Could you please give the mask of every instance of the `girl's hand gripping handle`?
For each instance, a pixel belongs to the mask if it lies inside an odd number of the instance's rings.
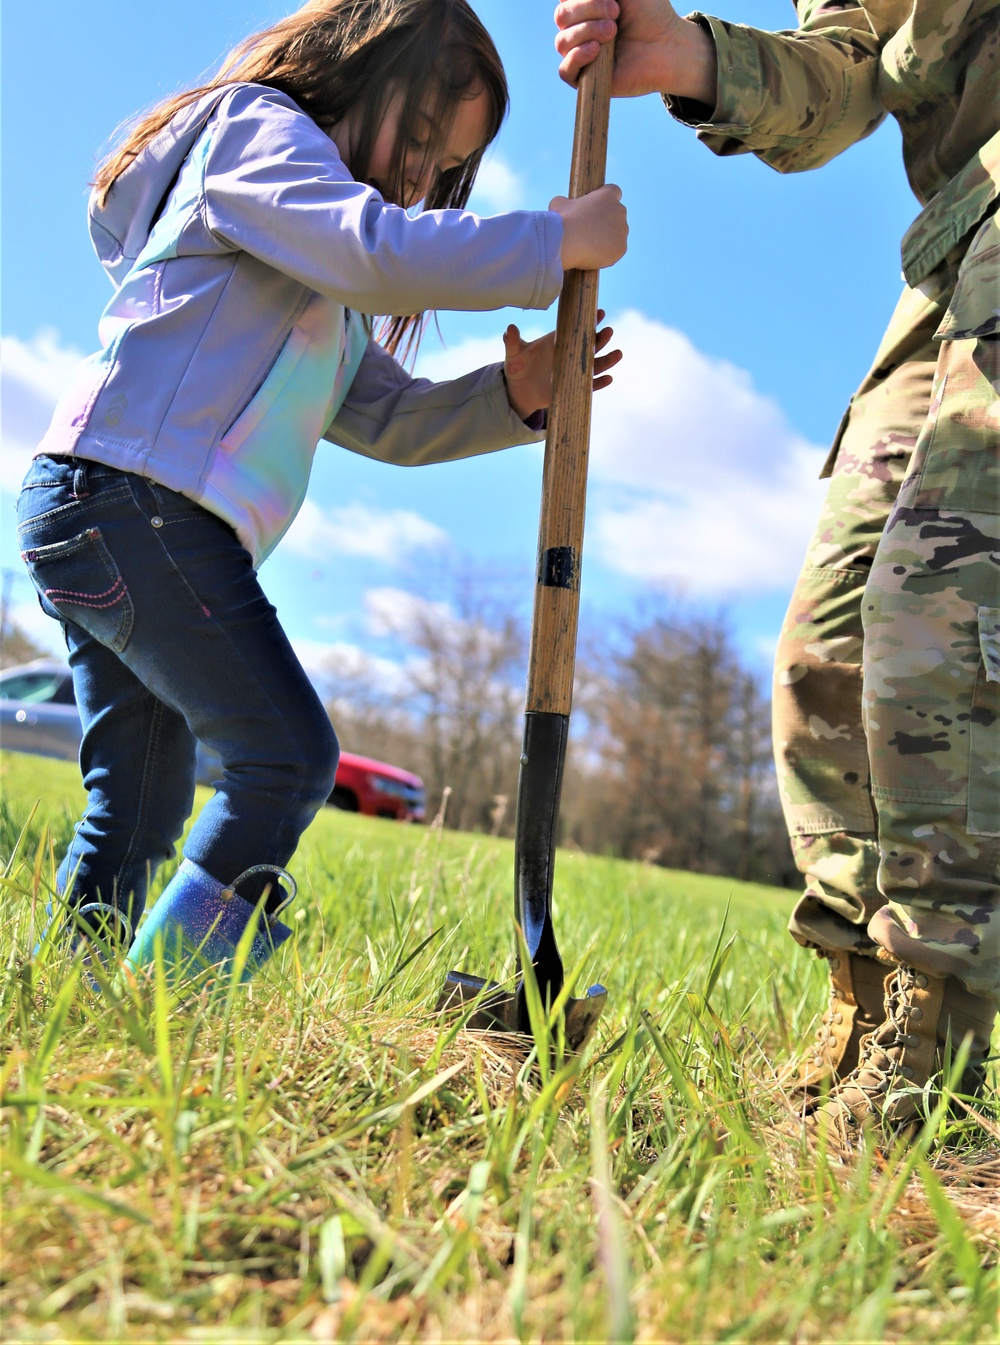
[[[561,257],[564,270],[592,271],[613,265],[624,255],[627,246],[628,228],[626,208],[621,203],[621,191],[617,186],[608,184],[576,198],[554,197],[548,208],[561,216],[564,230]]]

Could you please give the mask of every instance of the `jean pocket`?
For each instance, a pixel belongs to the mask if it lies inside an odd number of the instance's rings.
[[[28,548],[21,553],[45,607],[52,609],[57,617],[81,627],[101,643],[119,654],[124,650],[131,636],[134,622],[134,607],[125,582],[101,535],[100,529],[92,527],[68,539],[46,545]]]

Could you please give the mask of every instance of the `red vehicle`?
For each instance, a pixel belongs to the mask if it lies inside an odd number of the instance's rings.
[[[57,659],[42,659],[0,672],[0,733],[5,749],[51,756],[76,761],[82,733],[69,667]],[[425,815],[425,789],[421,777],[389,764],[342,751],[333,790],[328,803],[345,810],[404,821],[423,822]],[[197,783],[211,785],[223,769],[218,755],[199,741],[196,762]]]
[[[403,821],[422,822],[425,817],[425,789],[421,777],[383,762],[341,751],[334,789],[329,800],[334,807],[367,815],[391,818]]]

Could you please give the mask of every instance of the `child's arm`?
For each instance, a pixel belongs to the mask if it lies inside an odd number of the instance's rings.
[[[377,191],[350,178],[331,139],[284,95],[275,90],[243,86],[221,99],[205,153],[202,216],[217,246],[245,252],[360,313],[404,315],[435,309],[486,310],[509,306],[547,308],[560,292],[564,268],[608,266],[624,252],[628,226],[618,190],[609,186],[571,203],[557,197],[549,211],[518,211],[485,218],[458,209],[412,215],[384,202]]]
[[[526,343],[513,323],[504,334],[505,361],[441,383],[412,376],[374,340],[370,340],[348,395],[323,437],[359,454],[402,465],[421,465],[472,456],[538,440],[543,434],[543,412],[550,406],[555,332]],[[611,384],[609,370],[623,358],[619,350],[601,354],[614,332],[608,327],[598,330],[595,340],[594,390]],[[599,309],[598,322],[606,315]]]
[[[322,437],[365,456],[400,465],[421,465],[453,460],[538,441],[544,434],[526,424],[510,404],[502,363],[492,364],[456,379],[438,382],[412,376],[376,342],[371,340],[344,403]]]

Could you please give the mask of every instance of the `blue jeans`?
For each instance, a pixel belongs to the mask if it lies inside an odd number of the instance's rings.
[[[44,611],[62,623],[83,729],[80,762],[89,803],[59,873],[60,888],[73,905],[95,900],[112,902],[135,923],[143,908],[148,882],[160,863],[171,856],[193,804],[196,738],[217,750],[224,774],[189,835],[183,854],[225,885],[255,863],[287,865],[302,833],[333,789],[339,750],[329,719],[260,586],[249,555],[228,524],[188,499],[136,475],[70,456],[35,458],[18,501],[19,543]],[[250,901],[260,894],[240,888]]]

